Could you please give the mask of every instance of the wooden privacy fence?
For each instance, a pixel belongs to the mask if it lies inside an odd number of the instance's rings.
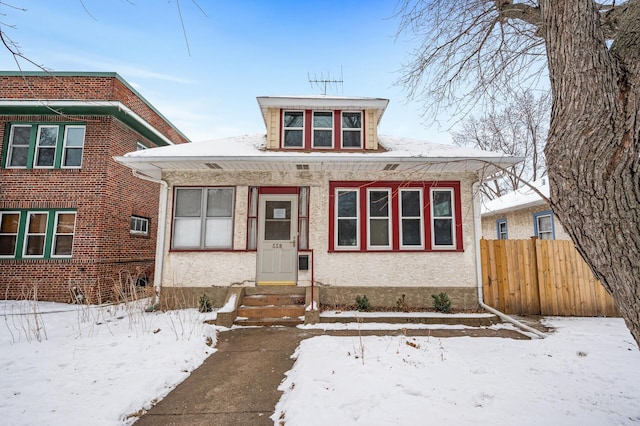
[[[508,314],[517,314],[575,316],[620,316],[611,296],[607,293],[600,282],[595,279],[591,271],[575,248],[571,241],[530,239],[526,240],[482,240],[481,245],[484,303]]]

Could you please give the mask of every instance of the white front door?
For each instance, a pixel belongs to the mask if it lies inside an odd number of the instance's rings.
[[[257,271],[256,281],[258,285],[295,285],[297,280],[297,249],[298,199],[297,195],[279,194],[266,194],[260,196],[258,220]]]

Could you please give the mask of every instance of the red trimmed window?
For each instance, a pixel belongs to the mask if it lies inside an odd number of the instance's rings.
[[[357,111],[323,110],[319,111],[309,110],[281,110],[281,148],[285,149],[326,150],[364,150],[364,111]]]
[[[330,251],[463,251],[460,182],[450,182],[331,182],[329,204],[330,226]]]

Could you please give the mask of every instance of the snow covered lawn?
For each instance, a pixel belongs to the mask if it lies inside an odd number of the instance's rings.
[[[213,352],[216,341],[215,327],[203,323],[204,319],[215,318],[215,314],[201,314],[195,309],[165,312],[143,313],[144,301],[125,305],[92,307],[41,302],[35,304],[31,302],[0,301],[0,315],[4,324],[0,324],[0,403],[1,423],[7,425],[111,425],[131,423],[136,419],[127,417],[145,407],[150,407],[153,400],[160,399],[181,382]]]
[[[587,318],[548,318],[547,324],[558,329],[546,339],[526,341],[496,338],[370,337],[355,337],[317,337],[302,341],[295,355],[297,360],[280,388],[284,393],[272,418],[277,425],[281,420],[288,426],[306,425],[408,425],[431,424],[464,425],[621,425],[640,424],[640,352],[621,319]]]
[[[495,338],[362,337],[362,346],[358,337],[317,337],[303,341],[296,353],[297,361],[280,388],[285,391],[274,412],[275,425],[283,420],[287,426],[312,425],[406,425],[444,423],[454,425],[538,425],[621,425],[640,424],[640,353],[621,319],[551,318],[547,322],[558,330],[544,340],[521,341]],[[202,323],[216,314],[199,314],[195,309],[144,314],[140,306],[83,307],[50,303],[37,303],[38,315],[33,314],[34,303],[0,301],[0,314],[4,323],[0,327],[0,410],[3,425],[129,425],[136,419],[129,416],[164,396],[215,351],[216,328]]]

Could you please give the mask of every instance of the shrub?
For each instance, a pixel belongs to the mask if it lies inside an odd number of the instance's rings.
[[[398,299],[396,303],[397,307],[400,311],[406,312],[410,312],[410,307],[407,301],[406,300],[405,294],[402,294],[400,298]]]
[[[356,302],[356,306],[358,311],[370,311],[371,307],[370,303],[366,295],[361,296],[357,295],[355,300]]]
[[[441,294],[436,295],[432,295],[433,300],[433,306],[436,311],[446,313],[450,312],[451,308],[451,302],[447,294],[443,292],[439,293]]]
[[[203,294],[199,299],[198,304],[198,308],[199,312],[203,313],[212,311],[212,306],[211,302],[209,298],[206,294]]]

